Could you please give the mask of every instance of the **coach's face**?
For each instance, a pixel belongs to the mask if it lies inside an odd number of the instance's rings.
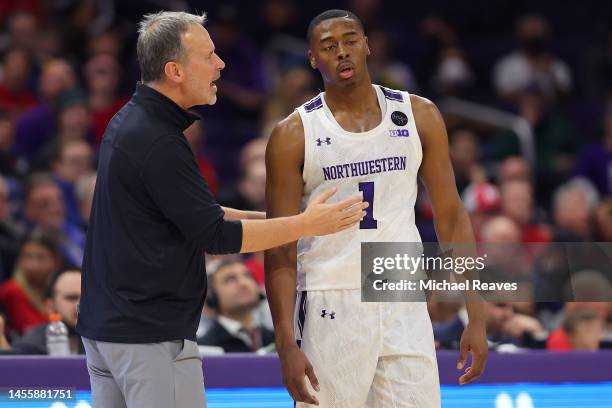
[[[311,34],[309,56],[312,67],[318,69],[326,83],[332,83],[344,86],[351,85],[359,82],[368,75],[366,61],[367,57],[370,53],[367,38],[359,24],[354,20],[345,17],[326,20],[317,25]]]
[[[189,29],[183,36],[183,45],[185,49],[185,58],[181,65],[183,66],[185,76],[182,84],[184,94],[190,106],[201,105],[212,105],[216,103],[217,97],[217,87],[214,82],[220,77],[220,71],[225,67],[225,63],[221,59],[215,52],[215,48],[208,32],[203,26],[196,25],[192,25]]]

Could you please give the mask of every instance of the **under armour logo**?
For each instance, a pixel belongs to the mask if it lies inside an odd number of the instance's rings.
[[[329,318],[331,319],[335,319],[335,315],[336,313],[332,311],[331,313],[327,313],[325,309],[321,311],[321,317],[324,318],[327,316],[331,317]]]
[[[321,146],[323,142],[324,143],[327,143],[325,144],[330,145],[331,143],[331,138],[329,137],[327,137],[323,140],[322,140],[319,138],[316,139],[317,145],[317,146]]]

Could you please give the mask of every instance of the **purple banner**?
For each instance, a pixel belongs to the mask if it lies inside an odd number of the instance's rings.
[[[548,383],[567,382],[597,382],[612,381],[612,352],[582,353],[557,353],[533,351],[529,352],[509,354],[491,353],[488,360],[485,374],[476,382],[481,384],[488,383],[542,382]],[[33,356],[0,356],[0,387],[14,386],[69,387],[85,390],[90,388],[89,379],[84,357],[56,358]],[[248,354],[229,354],[222,356],[208,356],[204,358],[203,365],[206,388],[275,387],[282,386],[279,360],[276,355],[260,356]],[[437,353],[441,384],[456,385],[460,373],[455,369],[458,354],[456,352],[445,351]]]

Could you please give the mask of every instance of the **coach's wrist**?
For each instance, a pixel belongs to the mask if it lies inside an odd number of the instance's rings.
[[[309,230],[309,225],[307,216],[304,212],[299,214],[291,217],[293,222],[293,226],[295,229],[299,238],[309,236],[310,231]]]

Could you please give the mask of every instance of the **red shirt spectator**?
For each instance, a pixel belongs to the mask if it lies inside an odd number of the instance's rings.
[[[97,147],[101,143],[104,132],[109,122],[116,113],[127,103],[128,99],[129,98],[121,97],[111,105],[106,108],[97,110],[91,107],[91,116],[92,126],[94,137],[94,141]]]
[[[12,119],[19,117],[22,113],[36,105],[37,100],[34,94],[28,90],[26,86],[30,67],[29,57],[25,51],[20,49],[13,49],[6,52],[2,60],[2,67],[3,77],[0,86],[0,107],[8,111]]]
[[[561,326],[553,331],[551,333],[548,338],[546,342],[546,346],[547,350],[552,351],[571,351],[572,347],[570,343],[567,335]]]
[[[46,323],[48,319],[46,312],[45,312],[34,305],[27,296],[26,292],[18,282],[13,279],[10,279],[0,286],[0,300],[4,305],[9,316],[9,325],[21,334],[25,333],[28,329],[42,323]]]
[[[57,235],[52,230],[42,229],[34,229],[26,239],[20,249],[14,276],[0,286],[0,302],[6,309],[9,325],[21,335],[34,326],[48,321],[44,299],[48,281],[52,274],[60,267],[61,257],[58,246]]]

